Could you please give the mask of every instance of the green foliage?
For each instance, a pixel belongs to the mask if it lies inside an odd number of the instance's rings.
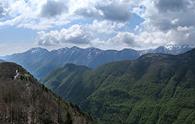
[[[68,65],[60,69],[48,76],[45,81],[45,85],[62,97],[80,106],[84,110],[88,112],[97,119],[100,124],[110,124],[108,123],[117,124],[190,124],[195,123],[195,53],[195,49],[185,54],[177,56],[173,56],[157,54],[149,54],[141,57],[134,61],[124,61],[107,64],[100,67],[94,70],[85,69],[80,71],[83,67],[71,65],[72,69],[67,69]]]
[[[20,66],[13,63],[0,63],[0,124],[29,124],[27,123],[34,124],[89,124],[93,123],[91,117],[81,112],[78,108],[64,101],[49,90],[45,86],[41,84]],[[19,70],[20,74],[20,78],[15,80],[11,78],[15,76],[15,70]]]

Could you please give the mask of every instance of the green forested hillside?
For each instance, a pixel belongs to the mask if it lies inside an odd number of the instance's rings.
[[[193,50],[184,54],[175,56],[162,54],[147,54],[134,61],[124,61],[107,64],[100,67],[94,70],[90,70],[86,68],[82,70],[83,67],[79,67],[75,65],[71,65],[74,69],[67,69],[70,65],[67,65],[53,73],[44,81],[44,84],[56,93],[64,98],[69,100],[78,105],[84,110],[90,113],[91,115],[99,120],[100,124],[176,124],[195,124],[195,48]]]
[[[57,70],[52,73],[51,74],[51,75],[47,77],[44,81],[45,82],[47,82],[47,87],[51,89],[55,89],[55,92],[61,96],[63,96],[64,99],[71,101],[74,103],[78,103],[84,99],[85,99],[88,94],[86,96],[85,93],[84,94],[85,91],[86,93],[85,88],[86,90],[85,85],[83,81],[83,77],[87,76],[88,75],[83,73],[86,72],[90,71],[91,70],[87,67],[83,66],[77,66],[73,64],[68,64],[64,66],[64,68],[57,69]]]
[[[92,118],[87,115],[81,112],[78,107],[75,106],[70,103],[64,102],[61,98],[56,96],[52,92],[42,85],[38,83],[36,79],[20,66],[13,63],[8,63],[2,62],[4,63],[0,63],[0,124],[92,124]]]

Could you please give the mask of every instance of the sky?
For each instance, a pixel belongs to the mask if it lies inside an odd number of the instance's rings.
[[[195,0],[0,0],[0,55],[5,55],[23,51],[33,47],[41,47],[49,49],[53,49],[76,46],[84,48],[89,47],[95,47],[103,49],[115,49],[119,50],[124,48],[143,49],[152,48],[169,44],[181,45],[185,44],[193,46],[195,45]]]

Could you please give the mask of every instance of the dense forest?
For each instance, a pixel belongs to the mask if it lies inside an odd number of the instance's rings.
[[[70,64],[68,64],[52,73],[44,81],[44,85],[46,86],[66,100],[70,101],[80,106],[84,111],[88,112],[99,121],[100,124],[107,124],[111,122],[114,124],[191,124],[195,123],[195,57],[195,48],[193,50],[181,55],[149,54],[142,56],[136,60],[130,61],[115,62],[101,66],[96,69],[91,69],[87,67]]]
[[[92,124],[92,118],[86,114],[82,113],[78,107],[71,104],[63,101],[60,97],[58,97],[49,90],[44,86],[39,83],[36,79],[20,66],[13,63],[0,63],[0,123],[3,124]]]

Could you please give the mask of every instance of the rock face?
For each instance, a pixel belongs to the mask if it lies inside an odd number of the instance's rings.
[[[42,85],[39,84],[36,79],[20,66],[13,63],[0,63],[0,124],[92,124],[92,119],[87,115],[81,112],[78,107],[75,106],[70,103],[67,103],[61,100],[61,98],[57,97],[49,90]],[[20,74],[15,80],[14,77],[16,74],[16,69]]]

